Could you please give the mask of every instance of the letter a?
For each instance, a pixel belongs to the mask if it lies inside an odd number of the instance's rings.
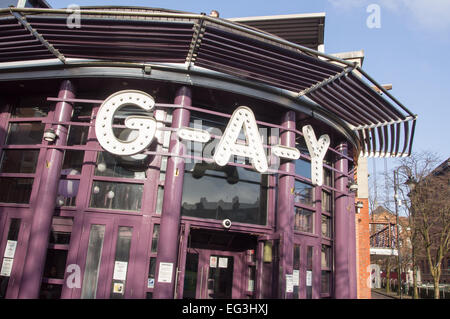
[[[267,172],[268,166],[267,159],[265,153],[254,115],[250,108],[244,106],[240,106],[234,111],[222,137],[216,149],[214,156],[215,162],[220,166],[225,166],[228,162],[231,156],[234,155],[250,158],[254,168],[261,173]],[[246,144],[240,143],[237,141],[242,128],[244,128],[244,132],[246,140]]]
[[[322,135],[317,142],[317,140],[313,129],[311,125],[307,125],[302,127],[302,131],[311,157],[311,175],[312,183],[318,186],[322,186],[323,182],[323,159],[325,155],[330,144],[330,139],[328,135]]]
[[[379,5],[377,4],[371,4],[367,7],[366,11],[367,13],[371,13],[367,18],[366,23],[367,27],[371,29],[374,28],[381,28],[381,10]]]

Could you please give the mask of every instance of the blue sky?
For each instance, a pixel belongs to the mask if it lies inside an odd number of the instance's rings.
[[[450,100],[449,78],[450,64],[449,54],[450,44],[450,0],[337,0],[291,1],[284,0],[270,1],[204,1],[137,1],[129,2],[118,0],[71,0],[47,0],[53,8],[62,8],[74,3],[81,6],[104,5],[128,5],[167,8],[197,13],[203,12],[208,13],[214,9],[219,11],[222,18],[283,14],[326,12],[325,29],[325,52],[330,53],[359,50],[363,49],[365,54],[363,69],[381,84],[393,83],[393,88],[391,93],[407,107],[419,116],[414,143],[413,151],[436,151],[443,159],[450,156],[449,138]],[[377,4],[380,8],[380,28],[368,28],[366,21],[370,14],[366,11],[369,4]],[[395,165],[395,160],[389,160],[389,166]],[[380,161],[376,166],[381,168],[384,164]]]

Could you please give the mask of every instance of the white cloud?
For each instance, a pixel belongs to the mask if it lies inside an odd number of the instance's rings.
[[[450,0],[368,0],[329,0],[327,1],[337,9],[346,10],[366,7],[370,4],[375,3],[380,5],[382,9],[386,9],[395,14],[405,14],[410,17],[413,23],[422,28],[429,29],[433,31],[446,29],[450,29]]]

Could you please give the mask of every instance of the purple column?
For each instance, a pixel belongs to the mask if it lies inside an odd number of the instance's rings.
[[[182,190],[183,186],[184,168],[185,162],[183,158],[173,156],[168,159],[165,179],[163,204],[160,227],[160,233],[158,243],[156,266],[156,278],[153,299],[174,299],[175,275],[177,262],[178,248],[178,239],[180,227]],[[178,128],[189,125],[190,112],[183,108],[178,108],[173,111],[172,124],[172,128]],[[182,87],[176,92],[175,104],[186,106],[191,106],[191,90],[187,87]],[[179,140],[177,135],[174,131],[171,135],[169,147],[169,152],[176,154],[183,154],[184,150],[183,144]],[[168,264],[172,264],[173,269],[170,282],[159,282],[159,272],[161,263]]]
[[[64,151],[56,149],[47,149],[46,160],[42,173],[36,202],[33,211],[33,216],[27,253],[25,261],[22,280],[19,293],[19,298],[27,299],[34,298],[38,298],[47,254],[47,250],[53,215],[55,207]],[[59,102],[56,105],[54,115],[54,122],[61,122],[70,121],[73,109],[71,103]],[[58,98],[75,98],[74,87],[70,81],[64,80],[61,85]],[[64,126],[58,125],[56,132],[58,136],[55,143],[56,147],[66,145],[68,128]]]
[[[345,299],[350,298],[349,281],[349,232],[350,228],[349,225],[350,219],[348,205],[349,204],[347,191],[348,180],[347,176],[337,173],[335,175],[335,188],[340,192],[335,194],[335,274],[335,299]],[[346,175],[348,171],[348,160],[344,157],[338,157],[335,163],[335,168]],[[341,143],[337,148],[338,151],[347,156],[347,143]]]
[[[294,223],[294,197],[293,193],[295,178],[291,175],[287,175],[281,174],[279,180],[278,186],[277,231],[280,235],[279,286],[279,298],[292,299],[294,293],[286,293],[286,274],[292,275],[293,271],[293,247],[294,231],[293,227]],[[285,130],[280,133],[281,144],[290,147],[295,147],[295,132]],[[295,112],[289,111],[283,115],[281,124],[284,128],[291,129],[295,129],[296,125],[295,120]],[[291,174],[295,174],[295,163],[292,161],[286,161],[281,163],[280,170]]]
[[[348,203],[349,209],[348,213],[349,219],[349,232],[348,232],[349,250],[349,298],[353,299],[357,299],[357,271],[356,266],[357,268],[356,249],[356,231],[355,200],[354,196],[348,196]]]

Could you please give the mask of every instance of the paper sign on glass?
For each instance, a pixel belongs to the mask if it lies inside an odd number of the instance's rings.
[[[219,258],[219,268],[227,268],[228,266],[228,258]]]
[[[217,266],[217,257],[215,256],[211,256],[210,259],[210,268],[216,268]]]
[[[158,278],[158,282],[169,283],[173,282],[172,281],[173,265],[173,263],[165,263],[161,262],[159,268]]]
[[[306,286],[312,286],[312,271],[307,271],[306,274]]]
[[[288,293],[293,292],[293,275],[286,274],[286,292]]]
[[[11,274],[13,262],[13,259],[9,258],[4,258],[3,260],[2,267],[0,272],[0,276],[5,276],[9,277]]]
[[[117,261],[115,263],[113,278],[115,280],[126,280],[127,267],[128,263],[127,262]]]
[[[4,257],[10,258],[14,258],[15,252],[17,245],[17,241],[9,240],[8,239],[4,254]]]

